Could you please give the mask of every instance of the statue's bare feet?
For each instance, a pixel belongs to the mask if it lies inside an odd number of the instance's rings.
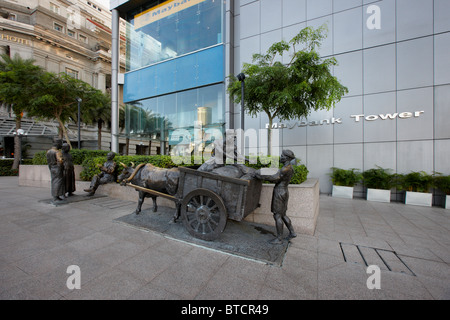
[[[274,239],[270,241],[270,244],[278,245],[283,244],[283,243],[282,239],[281,239],[277,237],[277,238]]]

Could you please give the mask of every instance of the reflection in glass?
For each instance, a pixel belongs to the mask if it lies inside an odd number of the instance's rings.
[[[223,133],[224,119],[224,100],[223,95],[224,87],[223,83],[214,85],[148,99],[126,104],[126,115],[125,120],[126,136],[144,139],[155,139],[167,141],[171,147],[183,141],[183,138],[173,133],[179,129],[186,130],[194,139],[195,131],[200,125],[202,131],[202,135],[212,132],[216,129]]]
[[[127,34],[127,49],[126,70],[130,71],[207,47],[222,43],[222,1],[214,0],[198,0],[186,2],[171,0],[165,2],[159,1],[154,2],[150,8],[141,7],[128,13]]]

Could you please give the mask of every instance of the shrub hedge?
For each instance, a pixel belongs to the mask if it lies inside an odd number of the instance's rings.
[[[116,174],[120,174],[123,169],[122,163],[128,166],[134,165],[136,166],[142,163],[149,163],[161,168],[171,168],[179,166],[185,166],[200,165],[205,160],[191,157],[191,161],[186,163],[181,162],[175,159],[175,163],[170,155],[154,155],[148,156],[136,155],[134,156],[117,156],[113,159],[117,162]],[[80,178],[85,181],[90,181],[94,175],[100,173],[99,164],[103,164],[106,160],[106,156],[86,158],[82,163],[83,169],[80,174]],[[300,184],[306,180],[309,171],[307,169],[305,165],[294,166],[294,175],[291,180],[291,184]],[[246,166],[257,169],[270,166],[270,158],[266,157],[262,157],[254,161],[251,161],[256,163],[247,163]]]
[[[85,159],[102,156],[106,156],[109,151],[99,150],[74,149],[73,148],[70,152],[72,156],[74,164],[75,165],[82,165],[85,160]],[[46,156],[47,151],[42,151],[35,153],[35,154],[32,160],[32,164],[35,165],[47,165],[47,161]]]
[[[12,159],[0,159],[0,176],[17,176],[19,172],[18,169],[11,169],[14,160]],[[27,165],[32,164],[32,159],[23,159],[22,162],[22,164]]]

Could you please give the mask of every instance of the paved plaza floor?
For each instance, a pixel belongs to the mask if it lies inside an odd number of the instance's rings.
[[[280,266],[270,264],[166,237],[160,233],[134,228],[114,221],[130,213],[135,209],[136,203],[109,198],[110,202],[93,199],[56,207],[41,200],[50,198],[50,189],[18,186],[18,177],[0,177],[0,300],[32,299],[55,300],[91,299],[208,300],[335,300],[346,299],[369,300],[433,300],[450,299],[450,210],[436,207],[431,208],[405,205],[398,203],[377,203],[359,199],[337,199],[323,194],[320,198],[320,211],[314,236],[300,234],[290,243]],[[77,282],[71,276],[80,274],[80,289],[68,289]],[[79,273],[72,270],[69,266],[78,266]],[[142,208],[149,209],[151,202]]]

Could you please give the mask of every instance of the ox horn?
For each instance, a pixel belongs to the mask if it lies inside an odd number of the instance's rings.
[[[119,163],[125,168],[127,168],[127,166],[122,162]]]
[[[133,162],[131,162],[131,164],[132,166],[130,167],[134,168],[135,167],[135,163]]]

